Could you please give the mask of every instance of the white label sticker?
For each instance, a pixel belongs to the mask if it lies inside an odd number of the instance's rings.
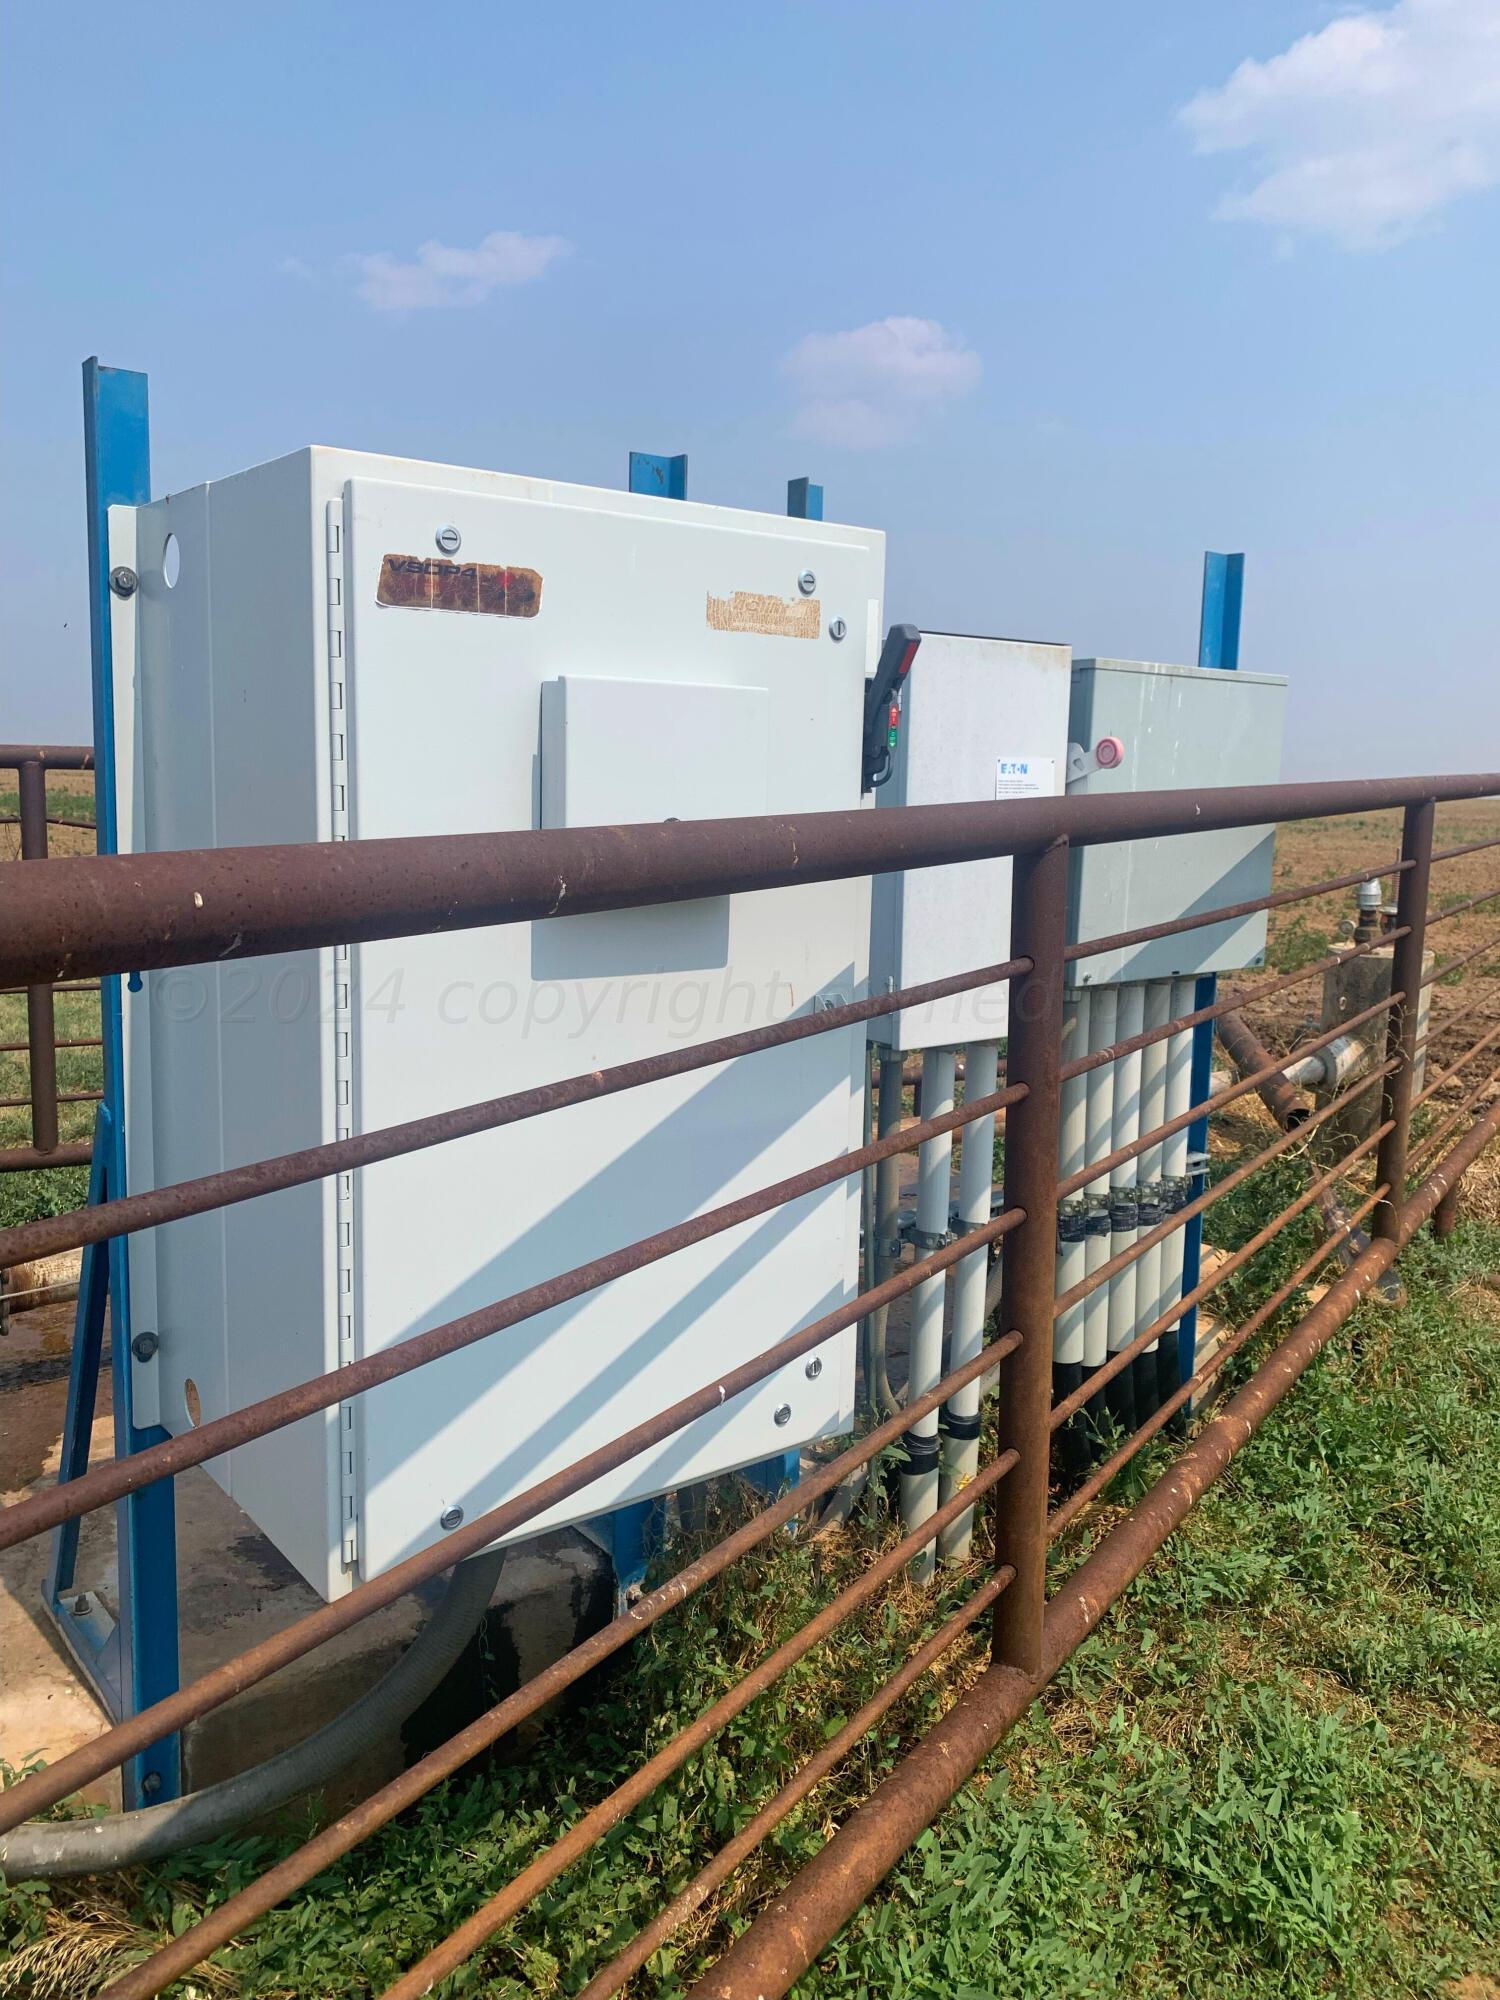
[[[997,759],[995,797],[1001,799],[1043,796],[1051,796],[1055,793],[1056,758],[1048,757],[1007,757]]]

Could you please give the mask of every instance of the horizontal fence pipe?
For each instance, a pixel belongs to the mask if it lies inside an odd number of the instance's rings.
[[[98,993],[100,990],[99,981],[59,981],[51,982],[54,993]],[[0,998],[17,997],[25,994],[30,989],[23,987],[8,986],[0,988]]]
[[[1429,912],[1426,917],[1426,926],[1428,930],[1439,924],[1464,914],[1475,908],[1500,898],[1500,888],[1472,896],[1437,912]]]
[[[1137,1240],[1057,1298],[1053,1317],[1059,1317],[1140,1258],[1143,1252],[1162,1242],[1270,1162],[1290,1150],[1309,1132],[1344,1110],[1381,1081],[1390,1065],[1384,1065],[1334,1098],[1292,1131],[1285,1132],[1275,1141],[1208,1187],[1204,1192],[1150,1230],[1139,1234]]]
[[[1019,1215],[1005,1213],[903,1269],[695,1393],[627,1431],[574,1464],[347,1593],[82,1746],[0,1794],[0,1834],[287,1665],[458,1561],[479,1551],[650,1446],[661,1441],[853,1323],[866,1312],[904,1296],[925,1279],[1018,1225]],[[946,1396],[1011,1352],[1019,1337],[1008,1336],[950,1374],[929,1394]],[[888,1419],[898,1436],[920,1411],[938,1405],[925,1399]],[[805,1496],[817,1489],[807,1480],[799,1490]]]
[[[1449,960],[1436,963],[1423,976],[1419,984],[1423,987],[1430,985],[1473,962],[1500,950],[1500,933],[1483,943]]]
[[[1485,839],[1461,844],[1434,851],[1430,858],[1433,863],[1449,860],[1493,848],[1500,844],[1500,835]]]
[[[1067,1062],[1060,1071],[1063,1080],[1085,1073],[1207,1021],[1215,1021],[1233,1012],[1242,1012],[1254,1004],[1381,949],[1398,933],[1386,933],[1378,940],[1343,953],[1333,954],[1276,978],[1227,995],[1211,1004]]]
[[[1014,1573],[1004,1570],[985,1580],[923,1646],[811,1757],[635,1938],[589,1981],[577,2000],[609,2000],[797,1806],[843,1761],[870,1730],[991,1607]]]
[[[502,1889],[386,1990],[382,2000],[417,2000],[479,1949],[536,1894],[572,1866],[606,1833],[794,1665],[895,1578],[940,1532],[1004,1479],[1018,1463],[1016,1452],[1003,1453],[877,1559],[866,1570],[722,1696],[697,1716]]]
[[[1017,959],[839,1005],[483,1101],[81,1209],[0,1230],[0,1267],[170,1222],[518,1122],[567,1107],[790,1044],[999,981],[1029,969],[1029,961]]]
[[[915,807],[884,815],[858,809],[793,817],[763,817],[70,858],[47,870],[20,871],[6,886],[6,921],[0,937],[0,981],[17,984],[150,969],[679,901],[1036,851],[1062,838],[1078,846],[1383,809],[1427,798],[1468,799],[1500,792],[1500,773],[1056,797]]]
[[[1072,962],[1189,932],[1218,922],[1234,920],[1356,886],[1368,878],[1367,871],[1359,871],[1303,887],[1270,892],[1262,896],[1138,928],[1069,945],[1064,954],[1066,961]],[[1398,859],[1380,872],[1398,874],[1414,864]]]
[[[835,1459],[810,1471],[800,1483],[639,1599],[604,1628],[586,1638],[511,1694],[212,1910],[127,1976],[136,1983],[116,1997],[155,1995],[464,1766],[636,1638],[896,1440],[910,1419],[939,1406],[942,1399],[1004,1357],[1020,1337],[1012,1334],[996,1341],[911,1405],[884,1422]]]
[[[1175,1133],[1220,1110],[1250,1092],[1269,1077],[1279,1074],[1288,1064],[1315,1052],[1396,1005],[1404,996],[1398,991],[1296,1047],[1291,1053],[1250,1074],[1102,1158],[1091,1162],[1058,1183],[1059,1199],[1078,1192],[1097,1178]]]
[[[1487,1032],[1470,1045],[1449,1067],[1424,1083],[1423,1090],[1413,1098],[1411,1108],[1413,1113],[1455,1078],[1475,1057],[1500,1038],[1500,1022],[1496,1022]]]
[[[0,769],[17,769],[23,764],[36,763],[52,769],[68,771],[84,771],[94,769],[94,754],[92,746],[74,745],[0,743]]]
[[[1158,1479],[1125,1519],[1107,1533],[1048,1603],[1043,1673],[1036,1682],[1005,1668],[992,1668],[960,1699],[690,1990],[686,2000],[780,2000],[1014,1725],[1043,1686],[1076,1651],[1252,1436],[1395,1258],[1395,1244],[1382,1238],[1369,1246]],[[1500,1103],[1493,1107],[1403,1209],[1403,1241],[1428,1218],[1440,1199],[1500,1128]]]
[[[1378,1147],[1390,1128],[1385,1123],[1350,1151],[1212,1271],[1092,1373],[1071,1394],[1052,1407],[1051,1426],[1055,1432],[1088,1401],[1119,1374],[1185,1312],[1209,1297],[1220,1285],[1268,1245],[1280,1231],[1308,1209],[1356,1163]]]
[[[52,1102],[56,1105],[79,1102],[97,1102],[102,1100],[102,1090],[87,1090],[71,1092],[54,1092]],[[0,1110],[11,1110],[32,1107],[35,1101],[30,1096],[0,1097]]]
[[[67,817],[48,813],[44,817],[44,824],[50,827],[60,827],[83,830],[93,833],[97,832],[97,821]],[[20,826],[24,823],[19,815],[0,815],[0,825]]]
[[[55,1043],[56,1050],[102,1047],[102,1037],[90,1038],[58,1038]],[[29,1042],[15,1041],[0,1043],[0,1054],[29,1054]]]
[[[92,1145],[90,1141],[61,1142],[51,1152],[41,1152],[31,1145],[0,1149],[0,1173],[87,1166],[92,1159]]]
[[[0,1549],[142,1487],[393,1380],[599,1288],[616,1279],[849,1177],[879,1159],[913,1149],[935,1133],[957,1129],[1021,1099],[1024,1086],[1011,1086],[709,1210],[373,1354],[365,1356],[126,1457],[113,1461],[0,1510]]]
[[[1422,1160],[1431,1157],[1481,1099],[1500,1084],[1500,1066],[1490,1072],[1481,1083],[1474,1087],[1458,1106],[1452,1109],[1441,1124],[1423,1137],[1412,1149],[1412,1157],[1408,1164],[1409,1172],[1419,1172]]]
[[[1387,1190],[1382,1183],[1298,1268],[1202,1365],[1053,1512],[1049,1524],[1049,1541],[1055,1541],[1151,1439],[1161,1432],[1177,1412],[1210,1385],[1227,1364],[1327,1259],[1349,1240]]]

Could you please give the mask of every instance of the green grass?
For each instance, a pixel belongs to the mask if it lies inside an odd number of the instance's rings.
[[[1440,1995],[1458,1977],[1500,1968],[1500,1228],[1467,1221],[1445,1246],[1422,1237],[1405,1256],[1406,1311],[1366,1303],[1016,1731],[796,1990],[820,2000],[1030,2000],[1030,1996],[1299,2000]],[[830,1545],[780,1540],[646,1635],[580,1713],[553,1724],[524,1763],[459,1780],[350,1856],[221,1959],[228,1990],[254,1996],[375,1994],[857,1570],[869,1545],[850,1535]],[[441,1991],[502,2000],[570,1994],[871,1690],[968,1587],[958,1576],[935,1603],[908,1589],[868,1611],[754,1706]],[[675,1996],[934,1718],[979,1653],[977,1642],[896,1710],[860,1753],[786,1822],[734,1891],[656,1960],[635,1990]],[[181,1925],[290,1843],[240,1840],[137,1878],[109,1906],[126,1933],[115,1966]],[[12,1891],[7,1922],[13,1947],[88,1914],[65,1889]],[[1278,1162],[1279,1179],[1215,1205],[1212,1235],[1231,1246],[1297,1187],[1296,1169]],[[1258,1259],[1234,1308],[1260,1296],[1303,1255],[1311,1227]],[[1165,1463],[1165,1447],[1119,1480],[1109,1500],[1127,1503]],[[1059,1577],[1096,1529],[1058,1555]]]
[[[1268,946],[1267,962],[1271,970],[1282,973],[1296,971],[1328,955],[1332,941],[1329,935],[1308,923],[1305,917],[1298,915],[1280,925]]]
[[[68,790],[50,783],[47,788],[47,812],[60,818],[86,822],[91,826],[96,823],[96,804],[94,791]],[[10,817],[19,815],[20,807],[19,791],[15,789],[8,791],[0,789],[0,816]]]
[[[0,1226],[8,1226],[77,1207],[87,1199],[88,1171],[87,1167],[0,1173]],[[53,1000],[57,1041],[93,1038],[99,1035],[99,1001],[96,993],[58,993]],[[98,1089],[102,1080],[102,1057],[99,1048],[59,1049],[57,1054],[58,1088],[61,1093]],[[0,1098],[23,1097],[29,1092],[30,1063],[24,1051],[0,1054]],[[0,1043],[25,1042],[28,1034],[25,995],[0,995]],[[59,1105],[59,1136],[63,1143],[90,1137],[96,1108],[92,1101]],[[0,1111],[0,1146],[21,1146],[31,1143],[30,1113],[24,1107]]]

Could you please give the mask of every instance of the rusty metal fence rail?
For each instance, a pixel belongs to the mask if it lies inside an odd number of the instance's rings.
[[[10,1505],[0,1513],[1,1549],[526,1321],[539,1312],[946,1132],[988,1135],[1005,1114],[1004,1188],[999,1210],[728,1373],[706,1377],[690,1394],[564,1469],[11,1787],[0,1799],[0,1836],[711,1410],[939,1272],[1000,1246],[999,1311],[982,1347],[597,1632],[108,1987],[115,2000],[145,2000],[188,1971],[936,1413],[956,1393],[1000,1371],[987,1465],[577,1821],[388,1989],[387,2000],[423,1994],[463,1963],[720,1730],[962,1517],[986,1514],[994,1555],[968,1600],[591,1982],[590,2000],[618,1991],[934,1662],[988,1620],[990,1663],[969,1690],[699,1980],[698,2000],[784,1995],[1171,1534],[1426,1219],[1451,1227],[1458,1180],[1500,1128],[1499,1068],[1477,1083],[1471,1065],[1500,1035],[1492,1025],[1415,1092],[1422,990],[1500,946],[1500,939],[1424,971],[1427,925],[1490,896],[1428,914],[1433,863],[1500,846],[1500,838],[1433,851],[1436,803],[1500,794],[1500,773],[619,828],[87,859],[1,871],[0,984],[35,989],[147,968],[629,907],[999,855],[1016,857],[1009,955],[952,979],[863,1000],[0,1232],[0,1264],[116,1237],[725,1060],[774,1060],[777,1047],[971,987],[1010,982],[1010,1035],[997,1088],[359,1360]],[[1114,938],[1065,943],[1069,846],[1396,808],[1404,811],[1388,996],[1066,1177],[1057,1166],[1061,1093],[1066,1080],[1326,972],[1324,957],[1070,1062],[1062,1058],[1066,966],[1092,953],[1319,896],[1361,879],[1347,874]],[[1184,1127],[1275,1083],[1285,1065],[1383,1017],[1384,1059],[1066,1292],[1054,1283],[1059,1200]],[[1063,1397],[1053,1400],[1053,1323],[1083,1298],[1364,1095],[1379,1090],[1376,1124],[1162,1318]],[[1337,1187],[1348,1187],[1343,1219],[1153,1414],[1071,1486],[1056,1476],[1060,1445],[1092,1399],[1177,1317]],[[1339,1252],[1347,1266],[1124,1517],[1048,1593],[1049,1554],[1109,1484]],[[1434,1122],[1414,1141],[1413,1112]]]
[[[57,1050],[101,1047],[101,1037],[76,1037],[57,1041],[53,982],[33,982],[26,985],[26,1040],[0,1044],[0,1055],[24,1055],[27,1065],[27,1089],[24,1095],[0,1100],[0,1110],[25,1109],[30,1113],[30,1137],[28,1145],[0,1147],[0,1171],[87,1165],[93,1152],[89,1141],[59,1142],[59,1104],[97,1101],[102,1094],[96,1090],[62,1092],[59,1087]],[[16,814],[0,813],[0,825],[13,825],[19,829],[19,858],[24,861],[46,860],[49,853],[49,827],[58,826],[93,831],[93,821],[48,812],[46,783],[48,771],[73,772],[93,771],[93,749],[83,746],[0,744],[0,773],[17,772],[18,808]]]

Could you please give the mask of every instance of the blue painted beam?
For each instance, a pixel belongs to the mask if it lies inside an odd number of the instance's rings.
[[[637,494],[648,494],[681,501],[687,498],[687,454],[667,455],[630,451],[629,456],[628,491]]]
[[[1204,555],[1198,664],[1201,668],[1236,671],[1239,663],[1244,564],[1244,553],[1209,552]],[[1214,1024],[1206,1021],[1193,1030],[1190,1095],[1195,1103],[1207,1098],[1212,1067]],[[1195,1288],[1201,1276],[1202,1215],[1193,1217],[1184,1229],[1183,1293]],[[1198,1313],[1195,1306],[1183,1314],[1178,1333],[1179,1373],[1185,1381],[1195,1367]],[[1206,1118],[1195,1121],[1188,1133],[1189,1156],[1206,1156],[1208,1129]],[[1217,979],[1211,974],[1196,980],[1195,1010],[1215,1004]],[[1206,1186],[1206,1172],[1202,1168],[1193,1175],[1191,1197],[1196,1199]]]
[[[142,505],[150,499],[148,387],[144,373],[104,367],[93,357],[83,364],[84,428],[98,851],[118,852],[118,790],[115,750],[112,634],[107,515],[110,505]],[[149,1486],[117,1503],[118,1627],[106,1696],[117,1717],[138,1713],[175,1691],[179,1681],[174,1485],[169,1479]],[[131,1455],[167,1438],[166,1430],[134,1422],[127,1238],[115,1238],[108,1246],[106,1284],[94,1272],[82,1292],[75,1336],[84,1358],[99,1351],[105,1299],[108,1303],[116,1456]],[[127,1146],[123,1112],[123,1043],[120,980],[113,975],[100,982],[104,1096],[96,1122],[94,1191],[106,1200],[127,1192]],[[129,1761],[122,1775],[126,1808],[169,1800],[180,1793],[180,1747],[174,1734]],[[70,1395],[71,1432],[63,1438],[64,1465],[77,1470],[88,1463],[87,1397]],[[52,1572],[59,1579],[71,1566],[66,1543],[54,1547]]]
[[[805,477],[788,480],[786,513],[790,517],[822,521],[824,517],[824,490],[821,484],[817,484]]]

